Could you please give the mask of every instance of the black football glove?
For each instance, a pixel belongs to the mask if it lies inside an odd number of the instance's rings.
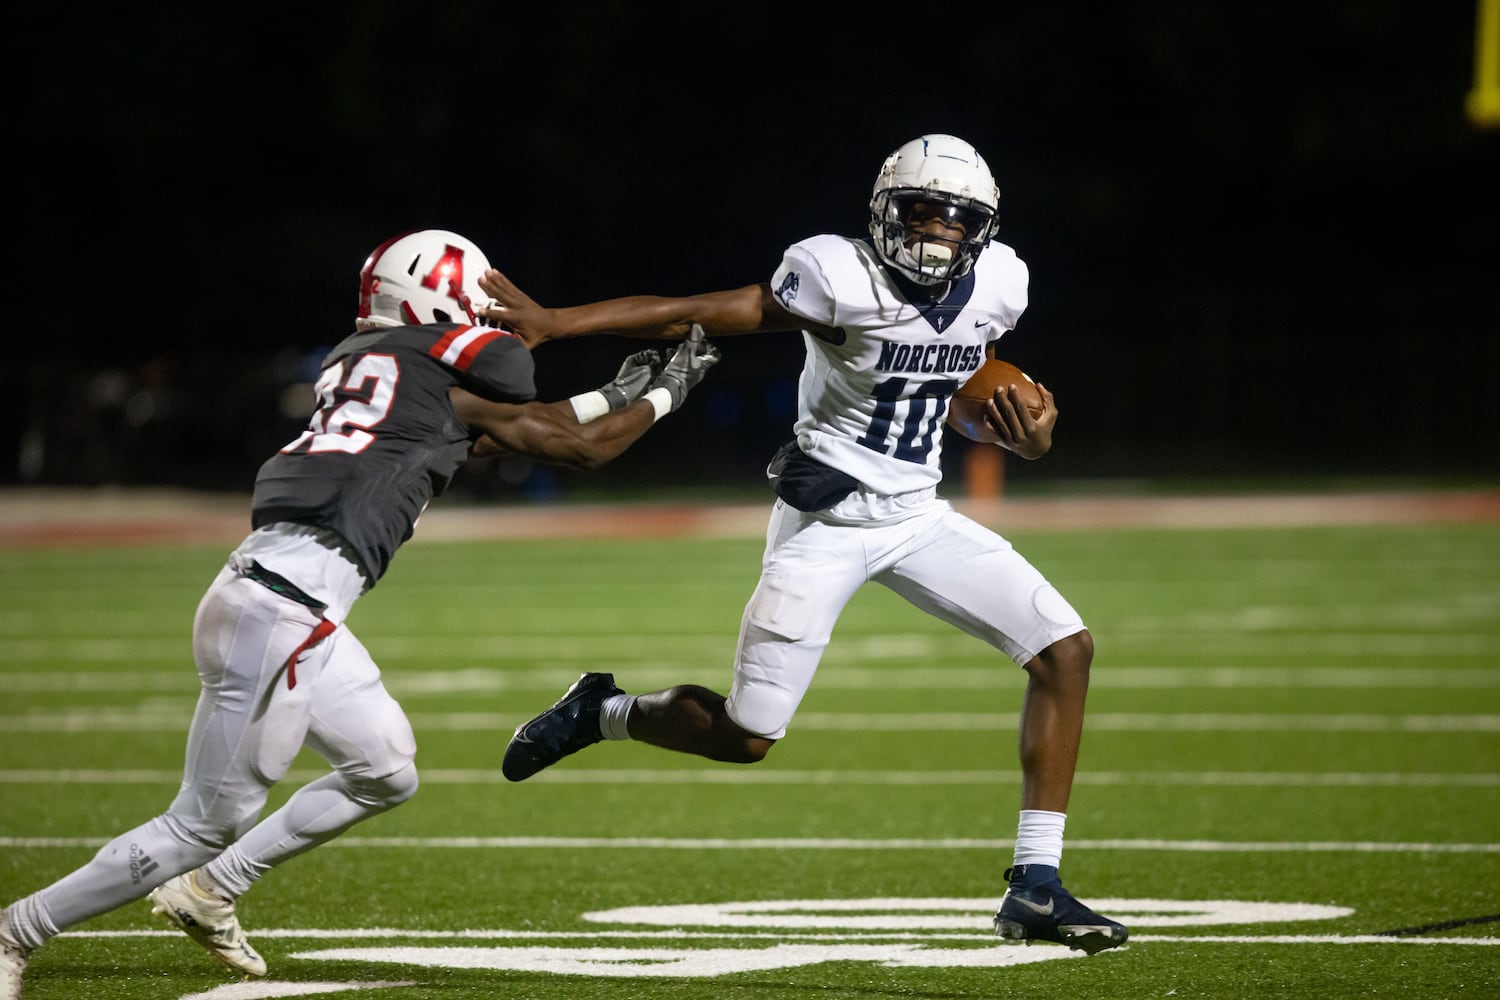
[[[598,389],[609,404],[610,410],[620,410],[641,397],[662,373],[664,365],[661,354],[653,349],[647,349],[629,356],[623,363],[615,379]]]
[[[695,323],[689,335],[678,347],[663,369],[650,385],[650,389],[665,388],[670,394],[672,411],[679,409],[689,391],[699,383],[710,368],[720,360],[720,353],[717,347],[707,340],[703,328]]]

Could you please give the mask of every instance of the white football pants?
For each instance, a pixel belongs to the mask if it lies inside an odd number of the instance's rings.
[[[297,658],[295,687],[288,686],[287,660],[322,621],[313,610],[280,596],[225,567],[201,599],[194,622],[193,647],[202,689],[188,735],[184,775],[179,793],[167,811],[106,844],[87,865],[12,905],[11,922],[23,945],[33,947],[70,926],[141,897],[169,878],[204,864],[232,845],[241,862],[261,871],[332,838],[358,822],[402,802],[416,791],[415,738],[404,712],[384,688],[377,667],[359,640],[342,625]],[[304,744],[327,760],[334,772],[299,789],[280,809],[257,824],[272,785],[284,776]]]
[[[956,511],[931,490],[893,497],[858,491],[825,512],[803,513],[778,500],[770,516],[761,576],[742,618],[733,681],[725,709],[731,719],[747,731],[773,739],[780,739],[810,685],[839,615],[857,590],[869,580],[884,585],[920,609],[993,646],[1022,666],[1054,642],[1084,630],[1082,618],[1051,584],[1002,537]]]

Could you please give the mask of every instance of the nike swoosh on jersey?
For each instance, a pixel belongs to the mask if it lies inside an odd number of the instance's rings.
[[[988,325],[991,321],[988,319],[981,319],[975,321],[974,325],[976,329]]]

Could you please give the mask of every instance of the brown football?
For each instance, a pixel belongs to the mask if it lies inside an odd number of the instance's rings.
[[[998,438],[985,420],[985,405],[992,397],[995,389],[1014,384],[1019,388],[1023,401],[1034,417],[1040,417],[1044,411],[1042,398],[1030,376],[1011,363],[998,359],[988,359],[951,397],[946,423],[971,440],[983,443],[998,443]]]

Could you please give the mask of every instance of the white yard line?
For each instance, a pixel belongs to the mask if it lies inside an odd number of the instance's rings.
[[[1184,667],[1100,667],[1093,672],[1091,687],[1099,689],[1459,689],[1500,690],[1500,669],[1493,668],[1230,666]],[[94,692],[195,692],[197,680],[189,665],[177,670],[139,671],[68,670],[0,671],[0,689],[13,693]],[[833,656],[820,669],[816,683],[820,690],[990,689],[1005,681],[1010,675],[991,666],[969,667],[841,667]],[[477,667],[408,673],[396,668],[385,679],[394,694],[405,697],[480,692],[531,691],[547,692],[574,679],[570,668],[510,670]],[[682,667],[666,666],[658,659],[630,669],[631,680],[662,687],[681,679]],[[18,662],[16,651],[7,647],[7,661]],[[931,649],[913,655],[908,648],[901,655],[927,656]],[[548,661],[557,662],[564,658],[553,654]]]
[[[1090,732],[1189,732],[1212,733],[1247,732],[1436,733],[1500,733],[1500,714],[1260,713],[1164,713],[1091,712],[1086,723]],[[796,731],[885,732],[1011,732],[1018,728],[1018,712],[899,713],[803,712],[792,722]],[[154,702],[127,708],[86,708],[0,717],[0,732],[141,732],[161,730],[163,716],[175,707]],[[418,732],[507,732],[527,717],[520,712],[407,712]],[[184,725],[191,712],[191,701],[180,706]]]
[[[497,837],[367,837],[348,835],[329,842],[328,847],[351,849],[377,848],[487,850],[629,849],[634,850],[825,850],[829,851],[908,850],[1002,850],[1014,848],[1014,840],[997,838],[922,838],[900,839],[811,838]],[[1308,841],[1233,841],[1081,838],[1067,841],[1068,850],[1096,850],[1206,853],[1283,853],[1500,854],[1500,843],[1447,843]],[[40,838],[0,837],[0,848],[96,848],[102,846],[108,838]]]
[[[770,768],[644,769],[608,769],[572,767],[548,772],[536,780],[549,784],[622,785],[866,785],[889,786],[940,785],[1016,785],[1022,777],[1018,770],[877,771],[867,770],[791,770]],[[1080,771],[1074,784],[1099,786],[1304,787],[1500,788],[1500,773],[1375,772],[1158,772]],[[180,771],[161,769],[94,769],[0,769],[0,785],[143,784],[178,785],[182,776]],[[499,785],[508,783],[497,770],[476,770],[422,768],[420,777],[425,785]],[[299,769],[284,776],[285,783],[307,782],[327,772]]]
[[[813,934],[793,932],[776,933],[729,931],[720,933],[671,930],[613,931],[594,930],[564,931],[464,930],[455,932],[391,928],[256,928],[253,933],[256,939],[309,940],[436,940],[440,941],[625,939],[634,940],[795,940],[818,941],[904,940],[955,942],[966,941],[995,943],[996,939],[993,933],[835,933]],[[1133,934],[1128,943],[1198,944],[1203,943],[1258,944],[1400,944],[1500,946],[1500,937],[1401,937],[1381,935],[1203,935]],[[62,937],[85,939],[148,938],[181,939],[181,933],[173,930],[66,931]]]

